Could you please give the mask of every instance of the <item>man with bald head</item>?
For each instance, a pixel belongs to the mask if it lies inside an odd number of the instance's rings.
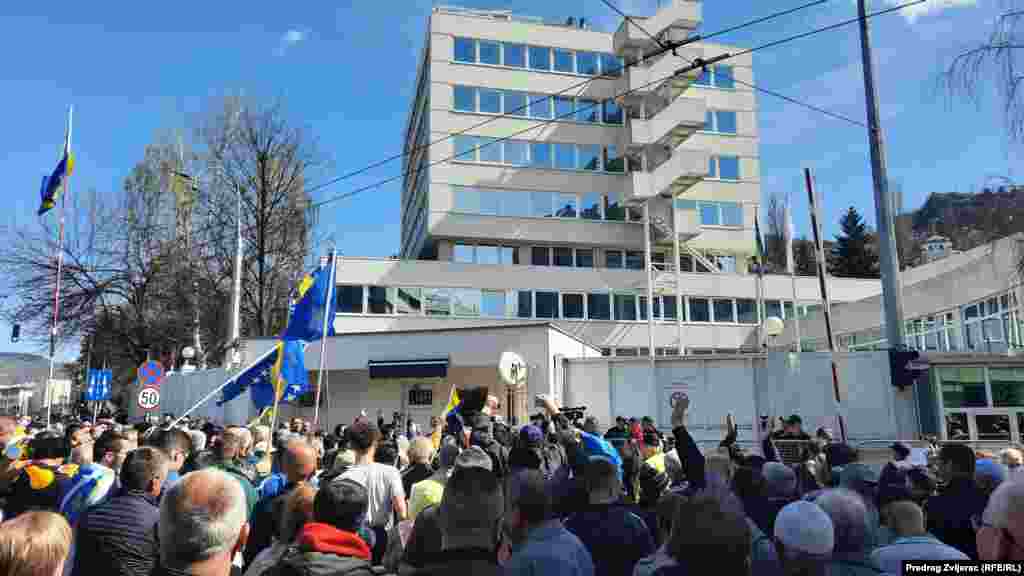
[[[245,547],[249,531],[246,515],[245,496],[236,478],[213,467],[188,474],[166,492],[161,502],[158,535],[160,550],[158,567],[154,572],[154,576],[227,576],[240,573],[233,565],[233,557]]]
[[[1011,482],[1002,483],[992,494],[989,499],[976,532],[977,549],[981,560],[1002,562],[1013,561],[1024,561],[1024,482]]]
[[[289,441],[283,446],[281,460],[282,472],[267,479],[260,487],[260,499],[251,519],[252,531],[244,553],[246,567],[264,549],[271,546],[275,529],[274,516],[273,512],[291,493],[301,483],[309,483],[317,470],[317,455],[314,447],[305,440],[296,438]]]
[[[934,560],[969,560],[968,556],[955,548],[945,544],[926,532],[923,510],[911,500],[900,500],[887,505],[882,509],[882,514],[895,539],[888,545],[877,548],[871,553],[870,560],[872,566],[885,573],[900,574],[903,561]]]

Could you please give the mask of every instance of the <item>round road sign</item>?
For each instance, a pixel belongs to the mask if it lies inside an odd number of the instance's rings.
[[[138,406],[145,410],[151,410],[155,409],[159,406],[160,398],[160,392],[158,388],[150,386],[145,386],[140,392],[138,398]]]
[[[138,368],[138,379],[141,386],[159,386],[164,374],[164,370],[162,364],[156,361],[147,361]]]

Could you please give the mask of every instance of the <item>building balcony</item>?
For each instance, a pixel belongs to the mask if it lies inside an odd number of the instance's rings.
[[[626,94],[619,98],[620,105],[638,110],[645,99],[650,106],[660,107],[680,94],[699,78],[701,73],[700,68],[676,76],[675,72],[704,56],[704,48],[695,44],[677,48],[678,57],[669,52],[662,55],[647,65],[640,64],[627,68],[624,73],[621,92]]]
[[[662,0],[659,4],[658,10],[652,17],[631,16],[632,22],[625,19],[615,33],[613,39],[614,50],[620,54],[628,50],[649,48],[655,43],[649,35],[662,37],[667,30],[674,29],[678,31],[669,36],[677,36],[669,39],[678,40],[697,28],[702,20],[702,6],[700,2],[691,0]]]
[[[648,120],[632,119],[630,123],[631,135],[631,145],[637,147],[656,145],[673,149],[686,140],[695,132],[703,129],[705,124],[706,104],[704,99],[679,97]]]
[[[631,173],[632,187],[626,189],[626,201],[641,202],[659,196],[679,196],[706,176],[708,169],[708,162],[709,154],[705,151],[676,148],[669,158],[651,171]]]

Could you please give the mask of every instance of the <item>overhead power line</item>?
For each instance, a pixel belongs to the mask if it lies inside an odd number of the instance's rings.
[[[865,123],[794,98],[738,79],[733,78],[734,82],[750,88],[834,118],[862,127],[867,128]],[[601,0],[605,5],[621,16],[662,47],[665,47],[665,43],[650,32],[630,16],[617,7],[609,0]],[[816,1],[794,8],[785,12],[786,14],[824,3],[830,0],[816,0]],[[706,39],[726,32],[720,31],[701,39]],[[689,60],[673,51],[674,55],[685,61]],[[732,27],[729,31],[737,29],[737,27]]]
[[[727,53],[708,59],[698,59],[694,62],[677,70],[673,73],[638,87],[615,95],[612,99],[616,99],[651,85],[663,82],[677,75],[708,66],[715,63],[777,46],[859,22],[860,17],[846,20],[798,34],[776,40],[734,53]],[[458,155],[453,155],[430,163],[423,167],[416,167],[396,175],[311,204],[310,208],[315,208],[348,198],[391,182],[419,172],[429,167],[455,159]],[[501,138],[497,138],[477,147],[479,149],[501,142],[569,116],[569,114],[563,114],[549,119],[531,120],[535,125]],[[869,13],[864,17],[868,19],[891,13],[929,0],[913,0],[889,8]],[[670,48],[647,55],[645,59],[655,54],[667,52]],[[585,110],[596,107],[597,103],[580,109]],[[449,135],[450,138],[465,132],[463,131]]]
[[[312,193],[331,185],[354,177],[437,144],[448,140],[455,136],[474,130],[502,118],[511,117],[516,113],[527,110],[531,104],[539,103],[544,99],[532,100],[515,109],[492,117],[454,133],[445,135],[437,139],[390,156],[359,169],[343,174],[307,189],[306,193]],[[825,3],[832,0],[814,0],[803,5],[766,15],[710,34],[693,36],[677,43],[662,44],[659,49],[644,55],[643,59],[625,64],[620,71],[631,67],[671,50],[693,43],[711,38],[788,15],[804,9]],[[613,77],[602,75],[598,75],[578,83],[573,84],[560,91],[548,96],[559,96],[578,89],[582,92],[589,84],[598,79]]]

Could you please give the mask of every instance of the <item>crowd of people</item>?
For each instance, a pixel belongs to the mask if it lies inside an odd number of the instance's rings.
[[[913,460],[909,446],[893,444],[893,460],[879,470],[861,461],[857,449],[833,440],[828,429],[806,434],[797,415],[778,423],[762,417],[757,446],[741,448],[732,416],[726,417],[726,435],[718,447],[702,452],[686,427],[689,399],[677,398],[671,407],[671,435],[661,433],[650,419],[619,418],[606,431],[595,418],[561,408],[551,397],[537,397],[541,411],[520,427],[502,420],[499,401],[482,388],[466,391],[459,409],[422,432],[412,422],[362,416],[325,434],[298,418],[279,426],[225,426],[192,420],[136,425],[72,420],[49,427],[0,416],[0,509],[0,573],[7,575],[198,576],[293,576],[491,574],[638,576],[694,575],[707,570],[736,575],[800,576],[898,574],[905,560],[1024,561],[1024,480],[1019,449],[988,455],[956,442],[933,446],[927,464]]]

